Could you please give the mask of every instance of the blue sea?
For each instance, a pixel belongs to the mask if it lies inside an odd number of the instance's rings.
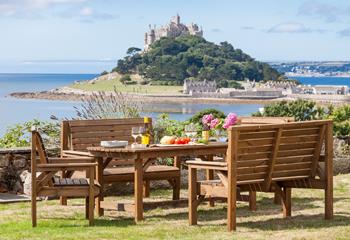
[[[28,91],[26,92],[48,90],[67,85],[72,83],[77,80],[85,80],[94,78],[97,75],[91,74],[0,74],[0,137],[4,134],[7,128],[17,123],[21,123],[32,119],[49,120],[51,115],[55,115],[59,118],[70,118],[76,116],[74,106],[79,107],[80,103],[71,101],[35,100],[37,99],[18,99],[6,96],[10,93]],[[183,120],[187,119],[195,113],[206,108],[213,108],[224,111],[225,113],[234,112],[240,115],[245,116],[257,111],[263,105],[255,104],[213,104],[169,103],[165,104],[157,103],[151,103],[153,104],[145,107],[147,109],[162,109],[170,111],[170,118],[178,120]],[[143,114],[155,118],[159,113],[159,111],[151,111]]]
[[[306,85],[345,85],[350,87],[350,78],[348,77],[291,77],[294,79],[298,80],[302,83]]]
[[[67,85],[72,83],[77,80],[85,80],[94,78],[96,74],[0,74],[0,136],[2,136],[8,127],[18,123],[24,122],[33,119],[49,120],[51,115],[55,115],[59,118],[70,118],[76,116],[74,106],[79,107],[80,103],[71,101],[36,100],[34,99],[19,99],[7,97],[8,93],[26,91],[43,91]],[[201,110],[207,108],[215,108],[221,110],[226,113],[234,112],[240,115],[249,115],[254,112],[258,111],[258,108],[263,106],[258,104],[202,104],[182,103],[184,104],[172,103],[163,104],[159,103],[154,103],[145,107],[147,109],[162,109],[171,111],[169,114],[172,119],[180,120],[184,120]],[[350,88],[350,78],[328,77],[294,77],[305,84],[318,85],[348,85]],[[160,112],[151,110],[143,114],[153,117],[156,117]]]

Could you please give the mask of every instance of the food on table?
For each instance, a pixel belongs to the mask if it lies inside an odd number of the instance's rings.
[[[164,136],[160,141],[161,144],[187,144],[191,142],[191,139],[188,137],[180,137],[168,136]]]
[[[176,139],[176,137],[172,136],[164,136],[160,141],[161,144],[174,144]]]
[[[209,141],[208,141],[204,139],[198,139],[198,143],[208,144]]]

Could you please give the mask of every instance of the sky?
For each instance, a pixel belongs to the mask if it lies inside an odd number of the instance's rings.
[[[226,41],[261,61],[299,61],[350,60],[350,1],[342,0],[294,0],[290,1],[272,0],[215,0],[116,0],[0,0],[0,73],[99,73],[105,70],[110,70],[116,65],[116,61],[124,56],[127,49],[132,46],[143,48],[144,34],[150,24],[165,25],[173,15],[179,14],[183,23],[188,24],[192,22],[203,27],[204,37],[209,41],[217,43]]]

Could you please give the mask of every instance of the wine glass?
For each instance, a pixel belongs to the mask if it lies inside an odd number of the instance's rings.
[[[132,127],[132,133],[131,131],[132,136],[134,139],[134,143],[136,146],[137,142],[137,138],[139,135],[139,127]]]

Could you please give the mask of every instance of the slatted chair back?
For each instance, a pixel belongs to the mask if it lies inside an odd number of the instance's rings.
[[[32,128],[31,135],[31,149],[32,147],[31,156],[31,172],[36,174],[37,170],[37,165],[38,163],[37,156],[39,156],[39,163],[42,164],[47,164],[48,162],[48,157],[42,138],[40,134],[37,130],[33,129]],[[42,172],[44,173],[40,173],[39,177],[37,179],[34,174],[33,177],[33,181],[34,183],[34,178],[36,183],[39,187],[37,188],[43,187],[46,185],[52,187],[54,183],[54,173],[48,173]]]
[[[248,184],[257,183],[260,188],[263,187],[266,191],[270,191],[272,184],[279,181],[313,178],[315,177],[322,148],[325,141],[326,131],[331,121],[317,121],[277,124],[273,124],[245,126],[234,126],[229,131],[228,168],[232,170],[237,177],[236,180],[239,185],[246,183]],[[256,189],[261,191],[263,189]]]
[[[31,133],[32,137],[31,136],[32,147],[35,148],[35,155],[36,153],[39,155],[40,163],[44,164],[48,163],[48,157],[47,152],[43,143],[42,137],[41,136],[38,131],[33,129]]]
[[[63,150],[86,151],[86,147],[99,146],[101,141],[116,140],[125,140],[130,142],[134,141],[132,137],[131,132],[132,127],[144,126],[144,118],[125,118],[123,119],[108,119],[86,120],[68,120],[62,122],[61,131],[61,149]]]

